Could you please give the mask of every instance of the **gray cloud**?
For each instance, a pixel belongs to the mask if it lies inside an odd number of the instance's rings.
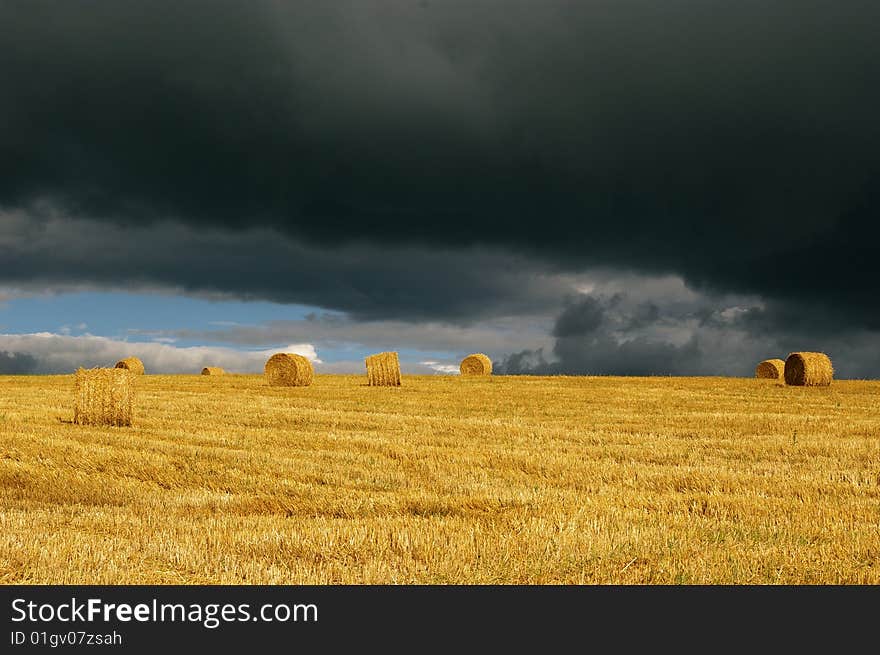
[[[842,329],[835,321],[812,320],[812,315],[803,308],[768,304],[755,299],[696,295],[689,304],[665,302],[659,295],[650,305],[618,293],[612,296],[586,295],[569,299],[556,321],[553,347],[521,350],[501,358],[496,367],[501,374],[688,375],[752,376],[756,363],[770,357],[785,358],[792,351],[823,351],[832,357],[838,378],[860,378],[875,376],[880,367],[880,332],[857,328]]]
[[[0,372],[7,374],[33,373],[38,374],[65,374],[74,372],[77,368],[112,367],[119,360],[129,356],[137,356],[144,362],[146,370],[151,373],[181,373],[198,374],[204,366],[219,366],[236,373],[255,373],[262,372],[266,359],[280,349],[244,351],[223,347],[179,347],[163,343],[128,342],[93,335],[76,336],[48,333],[28,334],[0,334]],[[283,347],[283,352],[296,352],[320,363],[314,348],[311,344],[293,344]]]
[[[575,336],[586,336],[592,334],[602,325],[605,314],[605,305],[614,305],[621,296],[616,296],[605,302],[591,296],[587,296],[578,302],[569,302],[567,307],[557,319],[553,331],[553,335],[558,338],[569,338]]]
[[[0,374],[5,375],[12,375],[29,374],[33,373],[37,370],[38,364],[36,358],[29,354],[25,353],[20,353],[0,351]]]

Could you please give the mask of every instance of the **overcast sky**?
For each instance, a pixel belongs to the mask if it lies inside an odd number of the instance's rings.
[[[451,372],[468,352],[485,351],[505,373],[751,375],[758,361],[797,350],[825,350],[841,377],[880,377],[880,120],[880,4],[873,1],[565,0],[360,0],[320,2],[0,1],[0,373],[69,372],[79,365],[110,365],[121,357],[138,353],[153,372],[196,372],[205,364],[258,372],[268,353],[292,349],[312,357],[319,371],[362,371],[364,354],[399,349],[406,373]]]

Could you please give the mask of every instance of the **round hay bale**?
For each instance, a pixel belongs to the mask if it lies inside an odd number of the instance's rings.
[[[394,351],[390,351],[367,356],[365,362],[369,386],[401,386],[401,376],[398,352]]]
[[[145,369],[141,360],[136,357],[129,357],[119,361],[115,364],[115,368],[126,369],[137,375],[141,375],[145,373]]]
[[[790,354],[786,360],[784,370],[784,376],[786,384],[794,386],[829,386],[833,378],[833,367],[830,359],[825,353],[811,352],[797,352]]]
[[[490,358],[486,355],[482,353],[476,353],[467,356],[460,362],[460,374],[464,376],[484,376],[491,375],[492,371],[492,363]]]
[[[756,378],[773,379],[781,379],[784,377],[785,361],[778,359],[769,359],[761,362],[757,365],[755,372]]]
[[[224,369],[220,367],[204,367],[201,372],[201,375],[214,376],[226,374],[225,373]]]
[[[312,364],[306,357],[292,353],[276,353],[269,358],[265,365],[265,375],[270,386],[308,386],[312,383],[314,372]]]

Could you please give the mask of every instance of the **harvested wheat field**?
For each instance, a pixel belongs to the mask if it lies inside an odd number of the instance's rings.
[[[621,583],[880,583],[880,382],[835,380],[830,387],[792,387],[751,378],[408,377],[405,387],[368,387],[363,376],[316,375],[310,387],[269,387],[262,376],[220,376],[209,386],[198,376],[144,376],[138,380],[138,412],[132,428],[73,425],[73,375],[0,377],[0,581],[7,583]]]

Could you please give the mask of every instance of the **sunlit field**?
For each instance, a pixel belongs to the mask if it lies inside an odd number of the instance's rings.
[[[788,388],[774,381],[730,378],[512,377],[405,376],[401,388],[367,387],[366,376],[317,375],[309,388],[267,387],[262,376],[143,376],[137,378],[134,428],[86,427],[73,424],[73,376],[0,377],[0,581],[7,583],[187,583],[275,584],[294,583],[613,583],[880,583],[880,381],[836,381],[828,388]]]

